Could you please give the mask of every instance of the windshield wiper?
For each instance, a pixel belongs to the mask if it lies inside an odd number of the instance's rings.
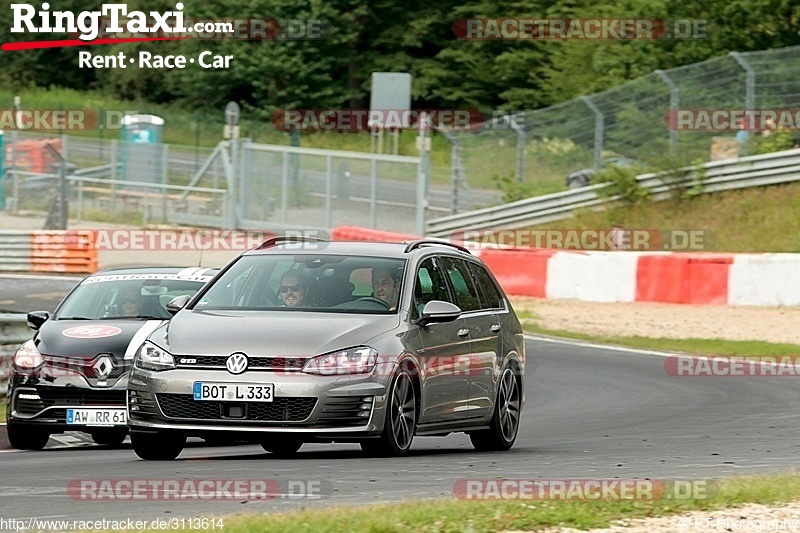
[[[82,316],[62,317],[60,316],[56,319],[59,320],[97,320],[94,318]]]

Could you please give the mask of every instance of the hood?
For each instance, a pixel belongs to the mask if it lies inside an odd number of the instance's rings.
[[[93,321],[79,320],[48,320],[42,325],[35,338],[38,350],[44,356],[79,358],[90,360],[102,353],[112,355],[116,360],[132,359],[134,353],[144,340],[162,321],[158,320],[118,319]]]
[[[364,344],[377,335],[398,327],[399,315],[377,315],[274,311],[193,311],[185,310],[180,312],[169,322],[165,347],[174,355],[226,355],[236,352],[243,352],[249,356],[286,357],[308,357],[340,349]]]

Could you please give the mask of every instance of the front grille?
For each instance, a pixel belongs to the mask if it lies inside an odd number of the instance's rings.
[[[327,398],[324,402],[320,414],[315,422],[315,426],[326,427],[359,426],[365,425],[369,419],[372,407],[373,397],[369,396],[363,397],[335,397]]]
[[[118,406],[122,407],[125,406],[125,390],[104,390],[73,387],[38,387],[34,390],[40,397],[44,407],[49,407],[54,405],[73,406],[97,406],[101,405]]]
[[[45,367],[54,375],[80,375],[90,379],[100,378],[94,366],[97,361],[97,358],[89,360],[83,358],[48,356],[45,356]],[[119,361],[112,358],[113,366],[109,374],[103,379],[115,379],[120,377],[126,373],[129,369],[130,364],[126,361]]]
[[[272,402],[235,402],[235,404],[245,406],[247,416],[240,420],[271,422],[302,422],[309,417],[318,399],[306,397],[297,398],[278,397]],[[230,420],[223,416],[224,405],[231,405],[231,402],[195,401],[192,395],[170,394],[157,394],[156,399],[165,416],[169,418],[204,420]]]
[[[293,371],[301,371],[304,365],[307,360],[302,358],[280,357],[248,357],[248,370],[255,370],[278,371],[280,370]],[[226,362],[229,356],[176,356],[175,359],[177,368],[191,368],[226,369]],[[184,362],[192,360],[194,362]]]

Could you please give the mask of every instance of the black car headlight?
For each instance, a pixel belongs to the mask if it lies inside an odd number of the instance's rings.
[[[147,370],[159,371],[163,370],[174,369],[175,365],[172,354],[147,340],[138,350],[134,359],[134,367]]]
[[[24,372],[30,372],[39,368],[44,364],[44,359],[32,339],[22,344],[17,350],[13,358],[13,365],[16,370]]]
[[[304,364],[303,372],[314,374],[329,375],[368,373],[372,371],[376,365],[378,353],[376,350],[368,346],[360,346],[352,348],[332,352],[311,358]]]

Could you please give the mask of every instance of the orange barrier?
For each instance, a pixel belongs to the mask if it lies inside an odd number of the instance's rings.
[[[16,158],[15,163],[17,168],[28,172],[47,173],[51,172],[54,164],[58,163],[58,159],[51,151],[46,148],[46,144],[50,144],[57,152],[61,153],[62,149],[62,140],[59,138],[51,139],[18,141],[15,146],[16,152]],[[9,158],[12,149],[9,145]]]
[[[400,242],[411,241],[420,239],[420,237],[412,235],[363,228],[351,226],[341,226],[331,230],[331,238],[336,241],[365,241],[388,242]]]
[[[93,231],[31,231],[31,270],[37,272],[92,273],[98,271],[98,252],[94,245]]]
[[[549,258],[559,250],[553,249],[481,249],[481,258],[488,266],[506,293],[511,295],[530,296],[542,298],[546,298],[546,288],[548,264]]]
[[[660,255],[641,255],[638,259],[635,301],[700,304],[728,304],[728,273],[733,260],[733,255],[715,254],[686,254],[675,253]]]

